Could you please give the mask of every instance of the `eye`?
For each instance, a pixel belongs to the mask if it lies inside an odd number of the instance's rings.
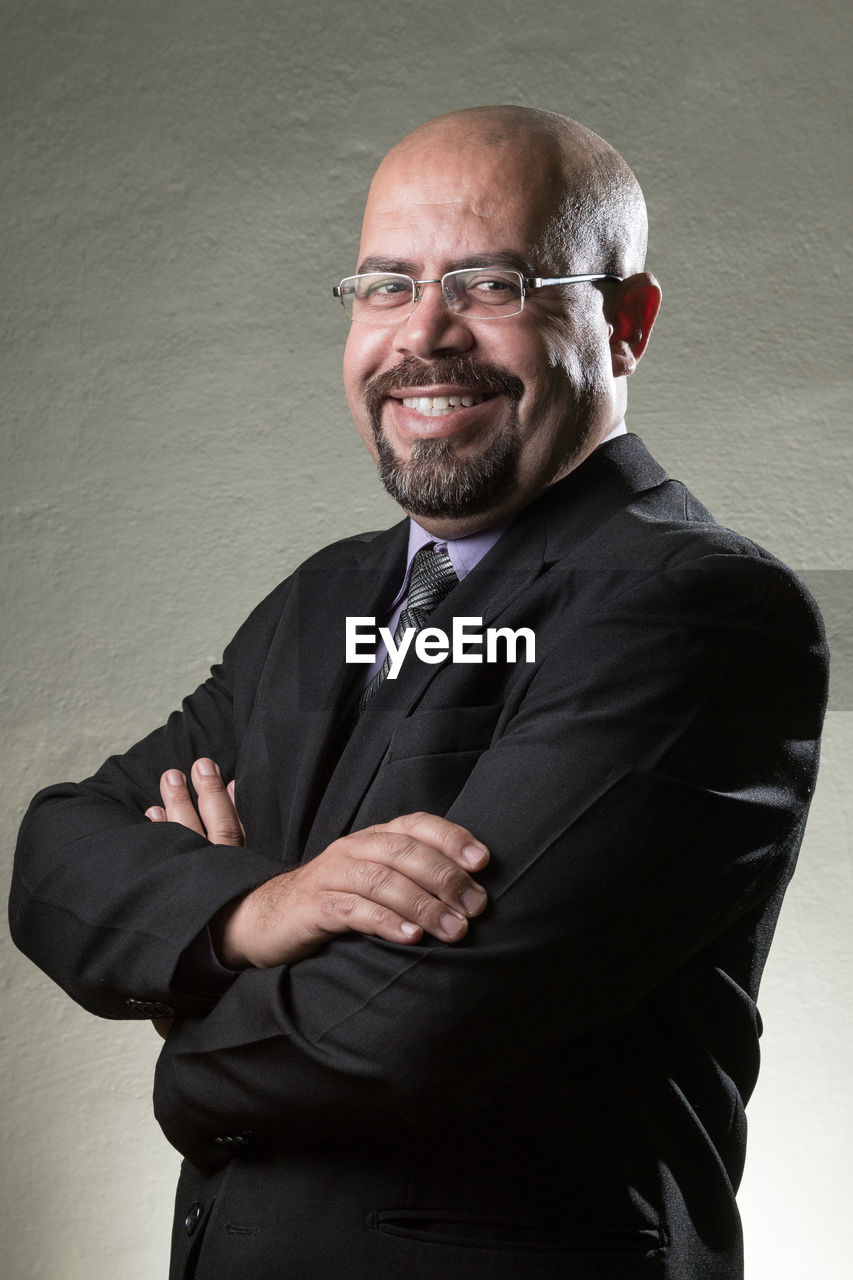
[[[459,292],[463,292],[471,305],[480,308],[504,308],[510,306],[514,309],[518,308],[522,294],[521,278],[519,274],[513,271],[482,269],[459,273],[454,282]]]
[[[393,305],[411,299],[413,294],[412,282],[406,277],[400,276],[367,276],[360,282],[359,299],[373,305]]]
[[[513,288],[511,283],[505,279],[500,277],[488,277],[476,280],[472,283],[471,287],[483,292],[497,292]]]

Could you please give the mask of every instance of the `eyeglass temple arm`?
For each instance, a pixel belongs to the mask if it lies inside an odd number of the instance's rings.
[[[611,273],[598,273],[594,274],[584,274],[565,277],[544,278],[538,277],[522,277],[523,283],[526,288],[535,288],[566,283],[604,281],[621,282],[624,278]]]

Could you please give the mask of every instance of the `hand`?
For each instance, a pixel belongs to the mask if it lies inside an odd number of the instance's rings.
[[[245,834],[236,809],[234,780],[224,787],[218,766],[210,758],[201,758],[194,763],[191,776],[199,799],[198,813],[193,803],[183,773],[175,769],[169,770],[162,775],[160,788],[163,805],[150,807],[144,815],[152,822],[178,822],[197,832],[215,844],[241,846],[245,845]],[[175,1021],[171,1016],[152,1019],[153,1028],[165,1039]]]
[[[148,819],[155,822],[177,822],[193,830],[215,844],[237,846],[245,845],[245,834],[237,812],[233,779],[226,787],[223,783],[218,765],[210,758],[199,758],[192,766],[191,776],[198,798],[198,812],[193,803],[183,773],[176,769],[167,770],[161,777],[160,788],[163,806],[152,806],[144,813]]]
[[[211,935],[219,958],[227,968],[265,968],[297,961],[311,954],[336,935],[354,931],[399,943],[416,943],[426,932],[444,942],[454,942],[466,934],[469,920],[485,908],[487,894],[464,870],[479,870],[487,864],[489,851],[463,827],[431,814],[415,813],[342,837],[305,865],[266,881],[243,898],[224,907],[211,922]]]
[[[227,968],[268,967],[303,959],[339,933],[361,932],[399,943],[417,943],[426,932],[444,942],[454,942],[466,934],[469,920],[485,908],[487,894],[466,872],[480,870],[488,863],[489,851],[465,829],[438,816],[418,812],[341,838],[305,865],[275,877],[219,911],[209,926],[218,960]],[[245,837],[235,805],[234,782],[225,787],[216,763],[204,757],[193,764],[191,777],[200,801],[196,812],[182,773],[170,769],[160,778],[163,807],[153,806],[145,812],[150,821],[177,821],[218,844],[244,845]]]

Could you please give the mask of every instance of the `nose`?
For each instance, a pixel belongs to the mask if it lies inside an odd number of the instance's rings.
[[[465,351],[473,345],[474,338],[471,330],[461,316],[451,311],[445,302],[439,282],[428,281],[420,284],[418,298],[408,316],[398,327],[394,336],[394,349],[400,353],[413,355],[422,359]]]

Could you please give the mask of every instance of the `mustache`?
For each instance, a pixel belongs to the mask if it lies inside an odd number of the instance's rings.
[[[428,362],[407,355],[394,368],[376,375],[365,386],[365,399],[370,412],[377,413],[383,399],[395,390],[431,386],[449,383],[475,388],[479,394],[504,395],[516,402],[521,398],[524,388],[520,379],[495,365],[461,356],[447,357]]]

